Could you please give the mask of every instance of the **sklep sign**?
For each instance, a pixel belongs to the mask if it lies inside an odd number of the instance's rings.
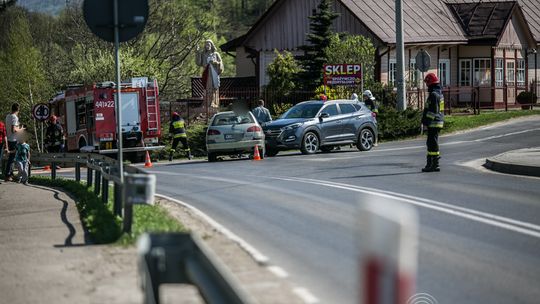
[[[357,86],[361,84],[362,80],[362,69],[361,64],[327,64],[323,66],[324,70],[324,84],[330,86],[334,86],[338,85],[345,86]]]

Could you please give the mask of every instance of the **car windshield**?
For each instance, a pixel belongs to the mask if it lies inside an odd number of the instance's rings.
[[[249,113],[238,115],[234,113],[225,113],[221,114],[217,114],[212,124],[214,126],[230,125],[237,124],[245,124],[254,123],[254,121]]]
[[[290,109],[281,116],[282,119],[307,118],[314,118],[319,111],[323,105],[319,104],[310,103],[308,104],[300,104],[296,105]]]

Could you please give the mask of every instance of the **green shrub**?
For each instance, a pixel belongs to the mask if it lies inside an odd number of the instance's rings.
[[[516,100],[519,104],[536,104],[537,98],[536,94],[533,92],[522,91],[517,97]]]
[[[398,111],[392,107],[384,106],[379,107],[379,113],[377,117],[378,125],[379,139],[386,141],[419,135],[420,133],[420,128],[422,112],[418,110],[408,108],[404,111]]]

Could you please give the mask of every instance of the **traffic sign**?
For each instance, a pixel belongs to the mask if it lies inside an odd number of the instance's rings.
[[[35,120],[44,121],[48,119],[50,116],[50,110],[47,104],[43,103],[39,103],[41,104],[36,104],[32,109],[32,114]]]
[[[430,63],[431,59],[429,53],[424,50],[421,50],[416,56],[416,67],[419,71],[423,72],[427,72],[428,71],[430,67]]]
[[[106,41],[110,42],[114,42],[114,31],[115,27],[114,16],[114,2],[118,1],[118,16],[119,42],[127,41],[135,37],[144,30],[148,18],[149,12],[148,0],[85,0],[83,4],[83,14],[87,25],[94,34]]]

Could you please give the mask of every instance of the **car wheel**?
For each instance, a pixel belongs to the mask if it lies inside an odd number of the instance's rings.
[[[333,146],[324,146],[320,147],[321,151],[325,153],[327,153],[331,152],[334,148]]]
[[[361,130],[358,138],[357,147],[360,151],[367,151],[371,150],[374,144],[375,138],[373,131],[367,128],[365,128]]]
[[[319,149],[319,139],[317,135],[313,132],[307,132],[304,136],[302,141],[301,150],[303,154],[312,154],[316,153]]]
[[[214,153],[208,153],[208,161],[211,162],[215,162],[217,159],[217,155]]]
[[[279,153],[279,150],[276,149],[266,148],[266,156],[270,157],[274,157],[275,156]]]

